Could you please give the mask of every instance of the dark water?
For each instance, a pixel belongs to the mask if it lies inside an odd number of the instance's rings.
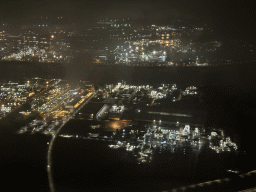
[[[54,144],[52,154],[52,173],[56,191],[154,191],[165,190],[226,176],[225,170],[239,164],[246,171],[250,170],[255,161],[252,155],[240,157],[233,154],[224,154],[220,157],[210,151],[206,148],[200,152],[198,163],[194,160],[195,156],[191,155],[176,154],[172,156],[169,154],[159,156],[150,164],[142,165],[138,165],[130,163],[122,156],[126,151],[109,149],[106,142],[89,140],[73,139],[57,138]],[[2,134],[0,142],[0,166],[2,177],[2,187],[14,190],[19,186],[19,191],[49,191],[48,181],[46,168],[47,144],[50,138],[44,135],[24,135]]]
[[[82,79],[86,80],[91,81],[96,84],[100,84],[111,83],[115,84],[123,80],[127,82],[127,84],[144,85],[142,84],[157,85],[164,83],[170,84],[175,83],[181,88],[192,85],[198,86],[203,85],[221,85],[228,86],[233,85],[241,87],[245,82],[252,84],[251,80],[254,79],[252,71],[256,71],[256,66],[252,64],[247,66],[229,66],[207,67],[139,67],[117,66],[67,66],[65,78],[70,79]]]
[[[250,91],[250,89],[254,87],[254,83],[255,77],[253,73],[256,69],[255,63],[252,63],[244,65],[236,65],[196,67],[134,67],[110,65],[106,66],[96,66],[88,63],[80,64],[58,64],[36,63],[14,62],[0,62],[0,80],[19,80],[25,77],[57,78],[61,78],[71,80],[75,79],[78,80],[85,80],[93,82],[93,83],[103,85],[107,83],[115,84],[124,80],[129,84],[142,85],[140,84],[158,85],[162,83],[176,83],[181,88],[192,85],[198,86],[203,85],[231,86],[239,89],[234,89],[231,91],[238,93],[235,91]]]
[[[57,191],[158,191],[171,189],[190,184],[203,182],[220,178],[234,176],[226,174],[226,170],[240,165],[239,169],[242,167],[248,170],[253,167],[246,167],[245,164],[253,164],[251,157],[240,157],[231,153],[222,154],[220,155],[213,152],[207,148],[203,148],[198,156],[194,154],[185,155],[181,153],[169,154],[163,154],[156,156],[155,160],[150,164],[133,164],[123,157],[125,150],[117,150],[109,149],[106,142],[100,141],[72,139],[58,138],[53,149],[53,173],[55,186]],[[229,190],[235,190],[230,188]]]
[[[40,191],[42,192],[49,191],[48,179],[46,169],[46,159],[48,146],[47,143],[50,138],[44,135],[28,135],[4,134],[2,133],[0,136],[0,162],[1,178],[2,188],[12,191],[19,189],[19,191]]]

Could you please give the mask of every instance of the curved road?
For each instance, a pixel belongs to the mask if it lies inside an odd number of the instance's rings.
[[[48,177],[50,189],[51,192],[54,192],[55,190],[54,184],[52,176],[51,167],[51,163],[52,149],[55,139],[58,135],[58,134],[60,131],[71,118],[72,120],[72,116],[76,114],[79,110],[85,106],[85,104],[87,104],[90,99],[97,93],[95,92],[90,96],[91,97],[86,100],[88,101],[86,101],[71,115],[70,116],[56,131],[55,134],[52,135],[52,138],[49,144],[49,146],[47,154],[47,167]]]

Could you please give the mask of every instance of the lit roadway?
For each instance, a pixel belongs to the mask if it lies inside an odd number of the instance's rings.
[[[186,114],[173,113],[161,112],[156,112],[148,111],[149,114],[157,114],[170,116],[174,116],[189,117],[193,117],[193,116]]]
[[[56,131],[52,136],[52,138],[49,144],[49,146],[47,154],[47,167],[48,177],[50,189],[51,192],[54,192],[55,190],[52,176],[51,169],[51,155],[53,144],[55,140],[55,139],[58,135],[58,134],[60,131],[71,118],[72,120],[72,116],[76,114],[79,110],[85,106],[85,104],[87,104],[90,99],[97,93],[95,91],[87,100],[74,111],[72,115],[69,116],[67,120],[63,122],[63,123]]]

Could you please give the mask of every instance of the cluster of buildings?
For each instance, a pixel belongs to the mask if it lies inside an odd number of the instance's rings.
[[[155,51],[151,51],[147,49],[147,46],[144,46],[139,43],[133,43],[133,45],[129,45],[128,47],[120,46],[122,47],[117,46],[117,47],[113,52],[115,58],[115,62],[116,64],[125,63],[138,63],[142,62],[147,63],[167,63],[167,52],[164,50]],[[174,64],[169,62],[168,64]],[[98,57],[102,57],[104,56],[100,56]]]
[[[172,153],[181,152],[184,154],[188,154],[190,152],[197,153],[202,145],[201,138],[205,133],[205,129],[202,127],[193,127],[193,130],[189,125],[185,125],[185,127],[173,124],[167,125],[159,123],[160,124],[153,124],[146,128],[142,130],[135,130],[131,128],[125,129],[127,128],[122,129],[119,133],[114,133],[113,139],[115,143],[108,146],[111,148],[125,148],[126,150],[131,152],[137,157],[138,163],[151,162],[155,153],[161,153],[165,151],[168,151]],[[188,150],[188,145],[191,146],[191,150]]]
[[[188,87],[185,89],[186,90],[181,93],[184,95],[194,95],[198,94],[197,89],[197,87],[193,86],[189,86],[191,87]]]
[[[38,106],[38,111],[42,113],[46,116],[50,116],[54,118],[55,119],[65,120],[72,113],[77,109],[87,100],[93,95],[93,91],[94,91],[93,87],[88,88],[82,83],[75,86],[70,84],[66,81],[61,80],[63,81],[57,82],[56,81],[52,88],[42,97],[46,98],[45,102],[39,107]]]
[[[186,155],[197,154],[199,153],[202,146],[206,146],[212,149],[216,153],[235,151],[237,150],[237,145],[233,142],[231,142],[230,138],[224,134],[222,129],[216,129],[208,131],[202,126],[185,125],[171,124],[164,124],[160,122],[157,124],[155,123],[148,126],[143,127],[129,126],[108,134],[107,133],[99,134],[88,134],[87,137],[82,138],[87,139],[107,140],[110,142],[109,147],[115,149],[124,149],[131,154],[137,159],[137,163],[144,163],[151,162],[156,154],[169,152],[174,154],[178,153]],[[213,143],[213,138],[210,137],[214,137],[215,141]]]
[[[161,86],[156,89],[151,88],[148,92],[147,95],[149,98],[158,99],[166,98],[168,94],[171,94],[172,92],[177,90],[176,84],[162,84]],[[174,98],[173,98],[174,100],[176,99]]]
[[[163,26],[159,25],[137,25],[128,20],[122,19],[117,26],[115,23],[117,20],[101,21],[102,28],[109,35],[109,39],[115,39],[118,43],[116,47],[111,48],[106,44],[105,48],[98,50],[98,54],[94,59],[94,63],[99,64],[105,63],[133,65],[177,65],[202,66],[207,65],[212,60],[211,55],[223,44],[216,40],[210,40],[203,42],[197,40],[205,31],[212,32],[208,26],[198,26],[181,23],[173,23],[170,25]],[[115,31],[117,34],[110,34]]]
[[[81,81],[76,83],[69,84],[69,82],[59,79],[46,80],[45,85],[41,83],[41,87],[45,86],[43,90],[40,91],[33,97],[28,101],[31,105],[31,112],[39,112],[38,120],[36,119],[26,126],[21,128],[18,133],[20,134],[23,133],[53,133],[57,125],[61,125],[65,121],[72,117],[78,110],[94,96],[94,86],[83,84],[85,83]]]
[[[57,105],[58,101],[65,98],[65,97],[69,97],[69,96],[68,92],[69,88],[68,84],[60,84],[60,86],[57,82],[47,93],[38,98],[38,99],[42,99],[42,98],[47,102],[43,102],[45,103],[39,106],[41,107],[37,106],[39,111],[42,112],[46,112],[51,111],[52,108],[56,105]]]
[[[171,94],[177,90],[176,84],[163,84],[159,87],[155,88],[149,85],[129,85],[124,81],[115,85],[107,85],[96,92],[93,86],[81,81],[75,84],[58,79],[44,80],[37,77],[26,82],[24,90],[29,85],[36,89],[33,97],[29,101],[31,104],[31,111],[38,111],[43,118],[36,119],[25,126],[20,128],[18,134],[32,134],[36,133],[47,134],[54,134],[56,129],[71,118],[84,119],[94,119],[96,124],[93,124],[83,137],[83,139],[93,139],[109,141],[109,147],[115,149],[122,149],[134,157],[137,163],[144,163],[151,162],[157,154],[164,153],[181,154],[185,155],[196,154],[200,153],[200,149],[205,145],[217,153],[235,151],[239,148],[229,137],[225,135],[223,129],[206,129],[203,125],[197,124],[175,122],[156,120],[158,121],[145,118],[137,121],[150,123],[144,123],[139,126],[132,123],[128,126],[121,127],[114,123],[121,120],[123,114],[131,108],[137,109],[137,111],[129,111],[137,116],[141,113],[147,114],[144,117],[152,115],[151,112],[157,115],[172,116],[181,116],[185,118],[186,115],[163,112],[155,112],[151,101],[164,99],[165,95]],[[97,120],[106,120],[108,118],[108,122],[113,122],[112,131],[96,131],[100,126]],[[189,86],[180,94],[196,94],[197,88],[193,86]],[[74,135],[66,134],[60,135],[64,137],[70,137],[81,138],[82,136],[77,133]],[[104,102],[97,102],[101,94],[106,96]],[[144,107],[136,103],[143,103],[143,98],[149,98]],[[10,87],[2,86],[0,90],[7,91],[11,91]],[[125,100],[130,101],[130,105],[125,104]],[[92,97],[94,102],[89,102]],[[82,104],[86,104],[84,108]],[[128,119],[132,122],[133,119]],[[127,120],[122,121],[127,122]]]
[[[221,46],[221,42],[214,40],[210,40],[206,42],[197,42],[197,39],[206,31],[211,33],[209,26],[197,26],[176,21],[172,21],[169,25],[164,26],[155,24],[144,24],[129,18],[121,19],[103,19],[89,26],[79,24],[66,18],[58,17],[55,18],[41,17],[35,18],[29,22],[18,25],[7,23],[0,24],[0,59],[5,60],[36,61],[39,62],[63,62],[67,63],[71,62],[75,62],[80,59],[84,59],[98,63],[126,64],[130,65],[143,63],[146,64],[177,65],[185,63],[187,65],[199,65],[203,63],[207,64],[211,60],[210,55]]]
[[[1,117],[5,116],[13,110],[24,104],[29,103],[30,108],[24,111],[20,111],[19,113],[24,115],[28,115],[34,111],[41,113],[44,117],[44,119],[48,118],[61,119],[65,118],[73,111],[77,108],[86,100],[91,97],[94,91],[93,87],[87,87],[82,83],[74,87],[68,84],[68,82],[60,79],[42,79],[38,77],[24,81],[16,82],[8,81],[10,82],[1,82],[0,87],[0,111]]]
[[[135,92],[144,92],[146,93],[142,95],[144,96],[147,96],[148,98],[161,99],[167,96],[167,94],[176,90],[177,90],[176,84],[162,84],[160,87],[156,88],[150,85],[126,85],[126,83],[119,83],[116,85],[107,85],[106,84],[105,89],[107,92],[115,94],[115,96],[121,95],[122,96],[130,96]]]
[[[77,113],[75,117],[81,119],[88,119],[93,120],[91,119],[97,120],[101,120],[102,115],[105,115],[105,111],[106,112],[108,111],[110,106],[106,104],[102,103],[98,103],[88,102],[88,104]]]
[[[0,113],[0,117],[4,116],[25,103],[29,100],[33,98],[35,95],[35,93],[42,91],[45,87],[47,80],[38,78],[35,78],[25,81],[14,82],[10,81],[6,82],[1,82],[0,85],[0,106],[1,104]],[[25,112],[21,113],[24,114],[28,114]]]
[[[30,133],[32,134],[37,133],[50,134],[54,133],[54,128],[55,130],[57,126],[61,124],[60,121],[54,120],[53,121],[39,120],[35,119],[27,125],[21,128],[18,132],[18,134]]]
[[[149,116],[153,114],[168,116],[186,116],[193,117],[188,115],[154,111],[153,106],[154,101],[163,99],[177,90],[176,84],[163,84],[159,87],[155,88],[149,85],[129,85],[124,81],[115,85],[107,85],[96,92],[93,86],[81,81],[75,84],[59,79],[53,79],[47,80],[39,78],[33,78],[23,84],[10,82],[6,83],[1,86],[1,92],[2,100],[6,100],[7,105],[12,100],[27,102],[31,103],[31,111],[38,111],[43,118],[36,119],[18,131],[19,134],[26,133],[34,133],[53,134],[57,127],[61,126],[64,121],[68,120],[72,117],[86,119],[103,120],[105,119],[119,121],[125,112],[130,110],[131,106],[136,106],[137,111],[130,111],[131,113],[142,114]],[[217,153],[229,151],[237,150],[237,145],[229,139],[230,137],[225,136],[223,130],[217,129],[206,130],[203,126],[192,124],[185,124],[178,121],[174,124],[167,121],[157,120],[141,119],[151,122],[153,122],[142,127],[131,126],[125,127],[115,131],[109,132],[96,133],[97,130],[87,135],[84,139],[101,139],[108,140],[112,143],[108,146],[115,149],[122,148],[131,153],[138,163],[149,162],[154,158],[154,154],[167,152],[189,154],[194,153],[198,153],[203,145],[207,145]],[[197,94],[197,88],[194,86],[189,86],[179,95]],[[104,95],[106,100],[102,102],[98,102],[100,95]],[[24,100],[20,98],[26,93],[27,97],[32,96],[29,100]],[[8,108],[1,107],[1,111],[8,112]],[[143,103],[145,97],[147,100],[144,106],[136,104]],[[87,102],[93,97],[96,102]],[[86,107],[79,107],[86,103]],[[131,101],[130,105],[126,103]],[[29,113],[28,111],[22,113]]]
[[[0,42],[1,46],[0,55],[2,60],[16,60],[20,61],[49,62],[69,62],[71,55],[70,44],[66,41],[68,40],[54,39],[58,36],[50,31],[44,32],[46,31],[38,31],[37,27],[28,30],[20,29],[20,33],[13,35],[11,30],[7,31],[1,31],[2,37]]]
[[[221,132],[221,135],[220,135],[215,132],[211,132],[211,135],[208,136],[209,141],[209,147],[214,150],[218,153],[225,151],[231,151],[233,149],[237,150],[238,148],[239,147],[235,143],[231,141],[230,137],[224,137],[223,132]]]
[[[150,120],[154,120],[155,118],[172,119],[176,121],[179,115],[182,118],[190,117],[194,116],[185,108],[179,111],[179,113],[175,113],[172,107],[167,107],[163,102],[173,103],[177,101],[183,101],[182,98],[188,95],[198,95],[197,87],[193,86],[188,87],[184,90],[178,89],[177,84],[162,84],[158,86],[153,87],[152,85],[130,85],[123,81],[115,85],[111,84],[107,84],[97,92],[97,96],[100,102],[108,104],[108,110],[106,111],[107,115],[106,118],[114,120],[127,119],[131,118],[131,114],[136,113],[134,117],[141,118],[146,118]]]

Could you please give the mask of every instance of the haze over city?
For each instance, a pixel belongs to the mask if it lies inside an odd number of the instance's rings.
[[[11,190],[18,186],[20,191],[139,191],[239,191],[255,189],[255,165],[253,128],[255,121],[256,79],[254,73],[256,68],[255,9],[253,1],[213,1],[209,0],[153,1],[101,1],[63,0],[47,1],[12,0],[0,3],[0,162],[3,176],[3,190],[6,186]]]

